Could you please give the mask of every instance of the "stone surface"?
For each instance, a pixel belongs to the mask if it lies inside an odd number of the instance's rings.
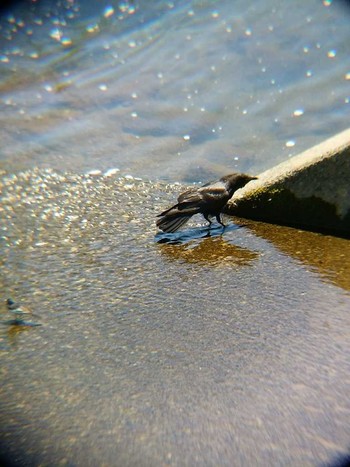
[[[350,236],[350,128],[312,148],[260,174],[258,180],[251,182],[234,196],[228,206],[227,213],[232,215],[281,224],[295,226],[311,230],[334,232],[343,236]]]

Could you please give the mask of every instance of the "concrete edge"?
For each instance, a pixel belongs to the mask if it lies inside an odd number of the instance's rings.
[[[258,180],[253,181],[237,192],[228,204],[226,211],[229,214],[268,222],[301,227],[308,230],[329,231],[344,236],[350,235],[350,129],[346,130],[258,175]]]

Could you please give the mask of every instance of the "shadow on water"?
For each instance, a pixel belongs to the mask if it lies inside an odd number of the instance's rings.
[[[184,244],[196,239],[222,236],[225,233],[241,228],[243,225],[230,224],[223,228],[222,226],[216,226],[209,228],[208,226],[204,226],[197,228],[193,228],[173,233],[166,233],[160,232],[155,235],[155,241],[158,243],[164,243],[176,245],[179,244]]]
[[[161,252],[169,258],[173,260],[183,260],[189,263],[193,263],[204,264],[208,266],[223,266],[227,264],[241,266],[247,266],[260,255],[258,253],[235,245],[225,238],[225,234],[243,227],[232,224],[224,228],[220,227],[216,227],[209,229],[206,227],[197,228],[171,234],[158,233],[155,238],[161,246]]]

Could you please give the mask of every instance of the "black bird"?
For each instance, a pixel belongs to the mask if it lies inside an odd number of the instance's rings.
[[[248,182],[258,178],[246,174],[238,173],[235,173],[224,176],[218,181],[208,183],[198,188],[192,188],[179,195],[177,204],[162,212],[156,217],[160,217],[156,223],[157,227],[166,232],[175,232],[181,227],[195,214],[201,213],[209,223],[209,229],[211,225],[210,217],[216,217],[216,220],[225,228],[225,224],[221,221],[220,214],[223,208],[236,190],[245,186]]]

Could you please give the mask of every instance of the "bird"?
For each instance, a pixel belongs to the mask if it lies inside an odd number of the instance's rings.
[[[32,311],[28,308],[24,306],[21,306],[21,305],[10,298],[9,297],[6,301],[7,309],[9,312],[15,316],[15,321],[20,320],[25,317],[31,316],[33,315]]]
[[[159,218],[156,223],[157,227],[163,231],[169,233],[175,232],[179,229],[194,215],[200,213],[209,223],[210,229],[212,222],[208,217],[215,217],[219,224],[225,227],[225,225],[222,221],[220,215],[222,210],[226,204],[233,195],[235,191],[244,186],[252,180],[258,179],[257,177],[248,175],[243,173],[232,173],[221,178],[217,181],[208,183],[200,187],[192,188],[180,194],[175,205],[169,208],[157,215]]]

